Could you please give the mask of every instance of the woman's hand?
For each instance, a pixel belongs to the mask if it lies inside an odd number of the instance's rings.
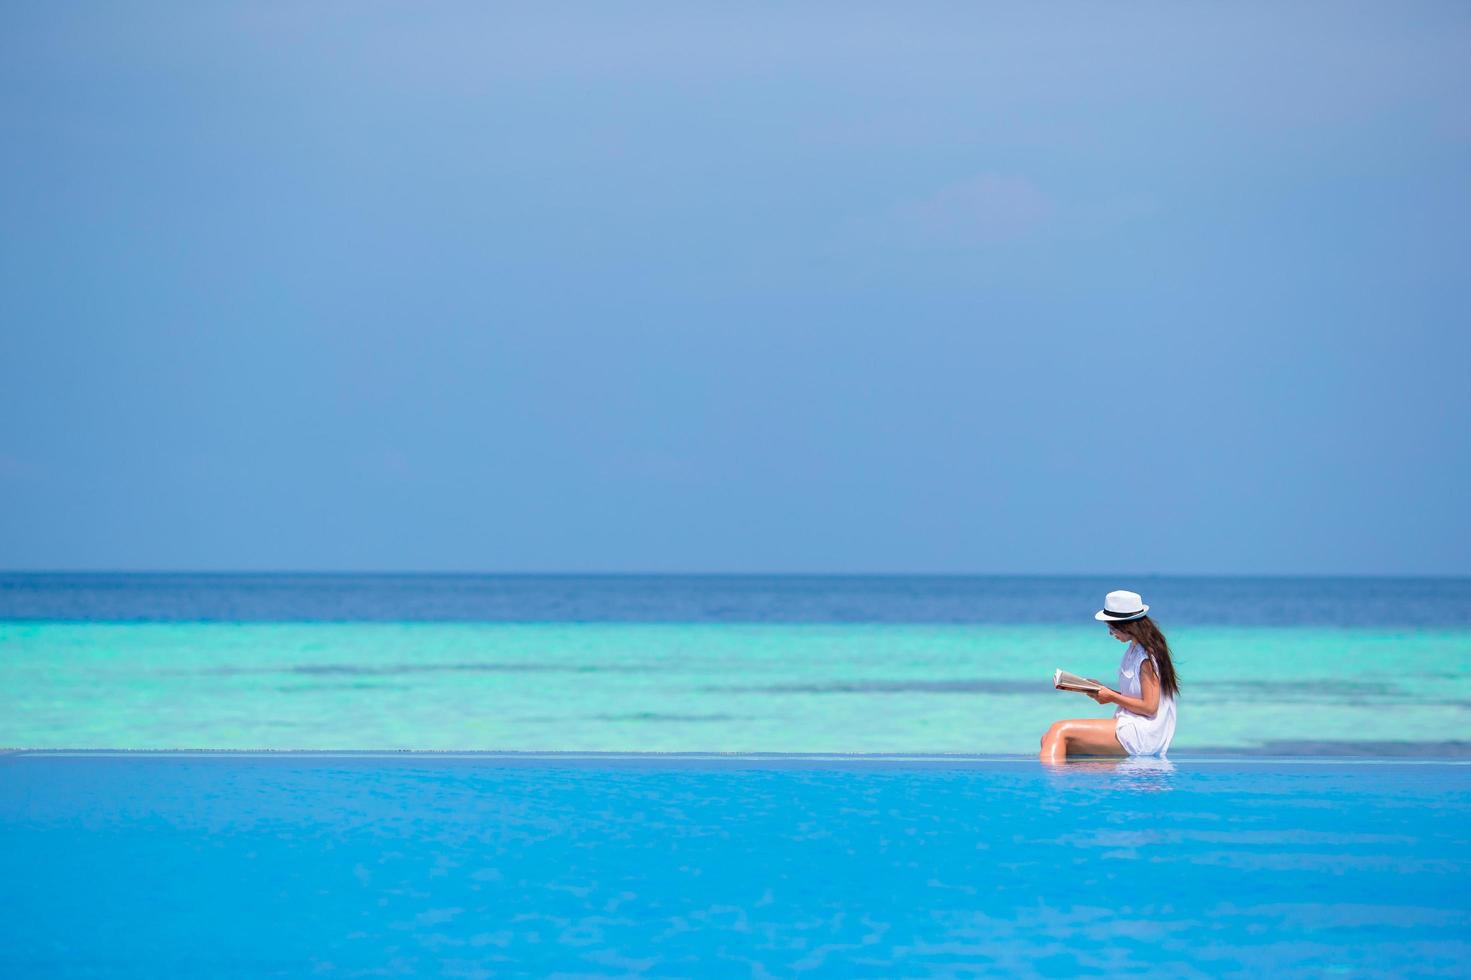
[[[1107,688],[1101,688],[1096,692],[1089,693],[1088,695],[1099,704],[1104,704],[1115,703],[1117,693]]]

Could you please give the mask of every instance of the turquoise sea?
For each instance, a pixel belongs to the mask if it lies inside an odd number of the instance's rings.
[[[11,575],[0,578],[0,746],[23,748],[958,753],[1031,753],[1049,722],[1060,717],[1103,717],[1108,709],[1049,687],[1054,667],[1112,680],[1122,649],[1091,617],[1106,590],[1126,586],[1142,591],[1172,643],[1182,686],[1173,752],[1459,755],[1471,747],[1471,581],[1460,579],[1317,579],[519,576],[161,576]]]

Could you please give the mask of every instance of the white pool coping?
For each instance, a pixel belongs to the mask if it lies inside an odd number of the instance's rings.
[[[598,752],[568,751],[418,750],[118,749],[67,748],[63,749],[0,749],[0,756],[41,759],[79,758],[392,761],[468,761],[522,765],[543,763],[594,766],[601,764],[752,764],[779,767],[824,764],[873,766],[912,765],[958,767],[1001,764],[1039,766],[1038,758],[1032,755],[920,753]],[[1471,758],[1392,756],[1279,756],[1181,753],[1166,760],[1175,765],[1204,766],[1243,764],[1285,766],[1368,765],[1471,766]],[[1123,759],[1096,757],[1073,762],[1118,763]]]

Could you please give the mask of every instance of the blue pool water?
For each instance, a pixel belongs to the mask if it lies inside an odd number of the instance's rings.
[[[501,755],[124,755],[16,753],[0,757],[0,973],[6,976],[457,975],[867,976],[1004,974],[1301,975],[1466,975],[1471,958],[1471,766],[1452,762],[1176,760],[1172,763],[1081,763],[1050,771],[1024,759]]]

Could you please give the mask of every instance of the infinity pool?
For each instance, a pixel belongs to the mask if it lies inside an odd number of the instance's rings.
[[[6,976],[451,975],[861,976],[1122,974],[1466,975],[1471,956],[1471,766],[1450,762],[1176,760],[1166,764],[1100,763],[1045,770],[1031,760],[966,757],[12,754],[0,757],[0,973]]]

